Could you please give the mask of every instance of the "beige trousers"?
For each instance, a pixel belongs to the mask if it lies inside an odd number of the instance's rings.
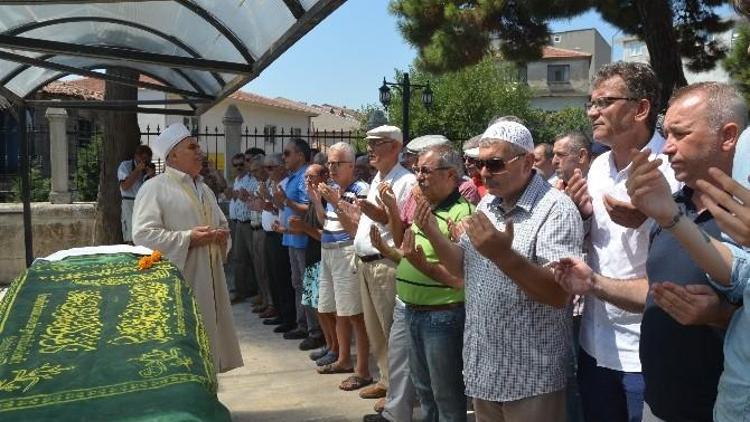
[[[359,268],[358,272],[361,285],[361,292],[364,318],[371,351],[376,359],[381,377],[378,383],[383,388],[388,389],[388,358],[387,354],[388,340],[393,319],[393,312],[395,304],[396,288],[395,282],[396,264],[389,260],[384,259],[373,262],[365,263],[358,260]]]
[[[566,420],[566,402],[565,389],[554,392],[530,397],[514,401],[502,402],[487,401],[474,398],[473,401],[476,422],[553,422]]]

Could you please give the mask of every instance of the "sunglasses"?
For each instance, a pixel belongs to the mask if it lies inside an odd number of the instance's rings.
[[[264,165],[263,168],[268,170],[269,169],[274,169],[278,167],[278,165]]]
[[[495,174],[501,173],[505,171],[508,164],[512,163],[520,158],[525,156],[527,154],[521,154],[523,155],[518,155],[506,161],[505,159],[499,158],[494,158],[487,160],[478,160],[478,159],[474,161],[476,168],[479,170],[486,168],[488,172]]]
[[[413,172],[418,175],[420,174],[428,176],[434,172],[439,170],[443,170],[451,168],[449,167],[443,166],[441,167],[431,168],[424,166],[418,167],[420,166],[415,166],[411,168]]]
[[[233,163],[233,166],[236,167],[240,167],[244,166],[244,163]]]

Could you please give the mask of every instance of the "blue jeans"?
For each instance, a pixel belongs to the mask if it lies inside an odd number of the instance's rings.
[[[582,401],[583,412],[585,421],[631,422],[640,422],[643,414],[644,381],[641,373],[623,372],[597,366],[596,360],[581,348],[579,352],[578,375],[578,385]]]
[[[425,422],[466,421],[467,400],[465,394],[462,371],[463,367],[462,354],[465,313],[464,306],[450,309],[430,311],[414,310],[406,307],[406,324],[408,328],[410,345],[409,362],[411,377],[421,404],[423,418]]]

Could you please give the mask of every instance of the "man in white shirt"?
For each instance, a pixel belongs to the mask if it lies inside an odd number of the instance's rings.
[[[354,242],[355,252],[359,259],[359,276],[362,284],[361,290],[365,323],[372,353],[376,357],[381,377],[377,385],[362,394],[368,397],[384,397],[388,387],[388,370],[387,343],[393,318],[396,294],[395,275],[397,264],[382,256],[372,244],[370,238],[370,229],[373,224],[377,225],[385,241],[393,246],[392,235],[387,227],[388,219],[385,209],[377,204],[380,193],[378,187],[381,183],[389,184],[401,209],[408,193],[416,183],[415,176],[398,163],[402,142],[402,134],[400,128],[385,125],[373,129],[367,132],[367,146],[370,162],[378,171],[373,180],[366,200],[359,200],[358,204],[362,212]]]
[[[118,168],[118,178],[121,195],[121,224],[123,237],[123,241],[127,243],[132,243],[132,217],[134,201],[138,191],[144,182],[155,175],[155,168],[151,162],[152,156],[152,152],[149,146],[145,145],[137,145],[133,159],[121,162]]]
[[[641,421],[644,385],[639,357],[640,326],[648,285],[645,279],[651,221],[631,205],[625,184],[629,175],[631,150],[647,148],[660,155],[665,141],[655,130],[659,101],[659,83],[653,70],[648,64],[617,62],[602,67],[594,78],[591,100],[587,105],[587,114],[592,123],[594,140],[612,148],[594,160],[586,180],[578,169],[567,183],[566,191],[577,205],[585,223],[589,226],[588,263],[597,274],[592,284],[583,291],[568,291],[574,294],[585,294],[585,308],[581,327],[578,377],[585,420],[606,421]],[[679,188],[666,157],[662,157],[664,164],[660,167],[675,191]]]

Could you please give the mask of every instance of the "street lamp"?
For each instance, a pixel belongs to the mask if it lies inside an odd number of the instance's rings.
[[[425,84],[410,84],[409,73],[404,73],[401,82],[389,82],[383,79],[383,84],[379,89],[379,98],[381,103],[387,109],[391,101],[391,87],[398,89],[402,94],[402,127],[404,142],[405,146],[409,140],[409,106],[411,98],[411,94],[417,90],[422,89],[421,101],[427,109],[431,109],[433,102],[433,93],[430,87],[429,81]]]

